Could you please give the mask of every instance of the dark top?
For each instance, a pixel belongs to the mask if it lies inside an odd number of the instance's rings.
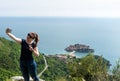
[[[32,51],[29,50],[29,45],[24,38],[23,40],[22,38],[21,49],[21,53],[20,60],[27,61],[33,60]],[[35,46],[33,42],[31,45],[34,49]]]

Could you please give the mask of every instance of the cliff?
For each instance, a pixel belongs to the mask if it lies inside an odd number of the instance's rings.
[[[74,44],[76,45],[71,45],[64,49],[68,52],[70,52],[74,51],[82,53],[89,53],[90,51],[90,53],[94,52],[94,49],[91,49],[90,46],[81,44]]]

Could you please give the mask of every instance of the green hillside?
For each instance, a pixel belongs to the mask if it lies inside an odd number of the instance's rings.
[[[19,68],[19,53],[20,51],[19,50],[20,46],[14,42],[12,41],[7,40],[4,38],[0,38],[0,73],[1,71],[0,76],[0,81],[4,81],[6,78],[10,78],[11,76],[16,75],[20,73]]]
[[[19,64],[20,50],[20,45],[13,41],[8,40],[2,37],[0,37],[0,81],[5,81],[13,76],[17,75],[21,75]],[[66,64],[63,63],[63,61],[59,60],[55,57],[52,57],[46,56],[47,62],[48,60],[48,65],[49,65],[48,69],[41,77],[47,81],[53,81],[58,77],[62,77],[66,75],[67,73]],[[40,54],[40,57],[34,57],[37,63],[38,69],[37,67],[38,73],[42,71],[44,69],[45,65],[43,58],[43,54]]]
[[[68,55],[66,55],[60,54],[67,57],[68,58],[59,58],[57,54],[55,55],[45,55],[42,53],[41,52],[39,57],[34,57],[37,63],[37,69],[39,74],[44,68],[45,66],[44,58],[43,60],[43,55],[45,56],[48,64],[48,68],[43,74],[40,78],[44,79],[46,81],[83,81],[83,79],[87,81],[113,81],[113,79],[115,76],[116,81],[118,81],[120,80],[118,75],[115,75],[114,77],[109,75],[108,72],[110,66],[110,62],[102,57],[103,56],[98,56],[93,54],[89,54],[86,56],[82,58],[78,58],[74,57],[72,58]],[[20,48],[20,45],[16,43],[13,41],[8,40],[2,37],[0,37],[0,81],[11,81],[10,79],[12,76],[21,75],[20,69],[19,66]],[[120,67],[116,67],[118,68],[114,68],[114,74],[120,74],[118,71],[120,68]],[[119,63],[118,64],[119,66]]]

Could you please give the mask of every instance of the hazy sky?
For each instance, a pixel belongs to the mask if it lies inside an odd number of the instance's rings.
[[[70,17],[68,16],[73,17],[118,17],[116,18],[120,17],[120,0],[0,0],[0,16],[65,16]]]

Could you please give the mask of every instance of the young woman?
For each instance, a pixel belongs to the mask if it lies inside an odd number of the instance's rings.
[[[17,37],[11,33],[11,29],[7,28],[6,30],[6,34],[12,39],[18,43],[21,44],[21,48],[20,63],[20,68],[25,81],[30,81],[30,75],[34,81],[39,81],[38,76],[37,78],[36,65],[36,61],[35,63],[34,59],[32,55],[34,54],[35,56],[39,56],[39,53],[37,45],[39,40],[38,37],[38,35],[36,33],[32,32],[28,33],[26,39],[22,39]]]

